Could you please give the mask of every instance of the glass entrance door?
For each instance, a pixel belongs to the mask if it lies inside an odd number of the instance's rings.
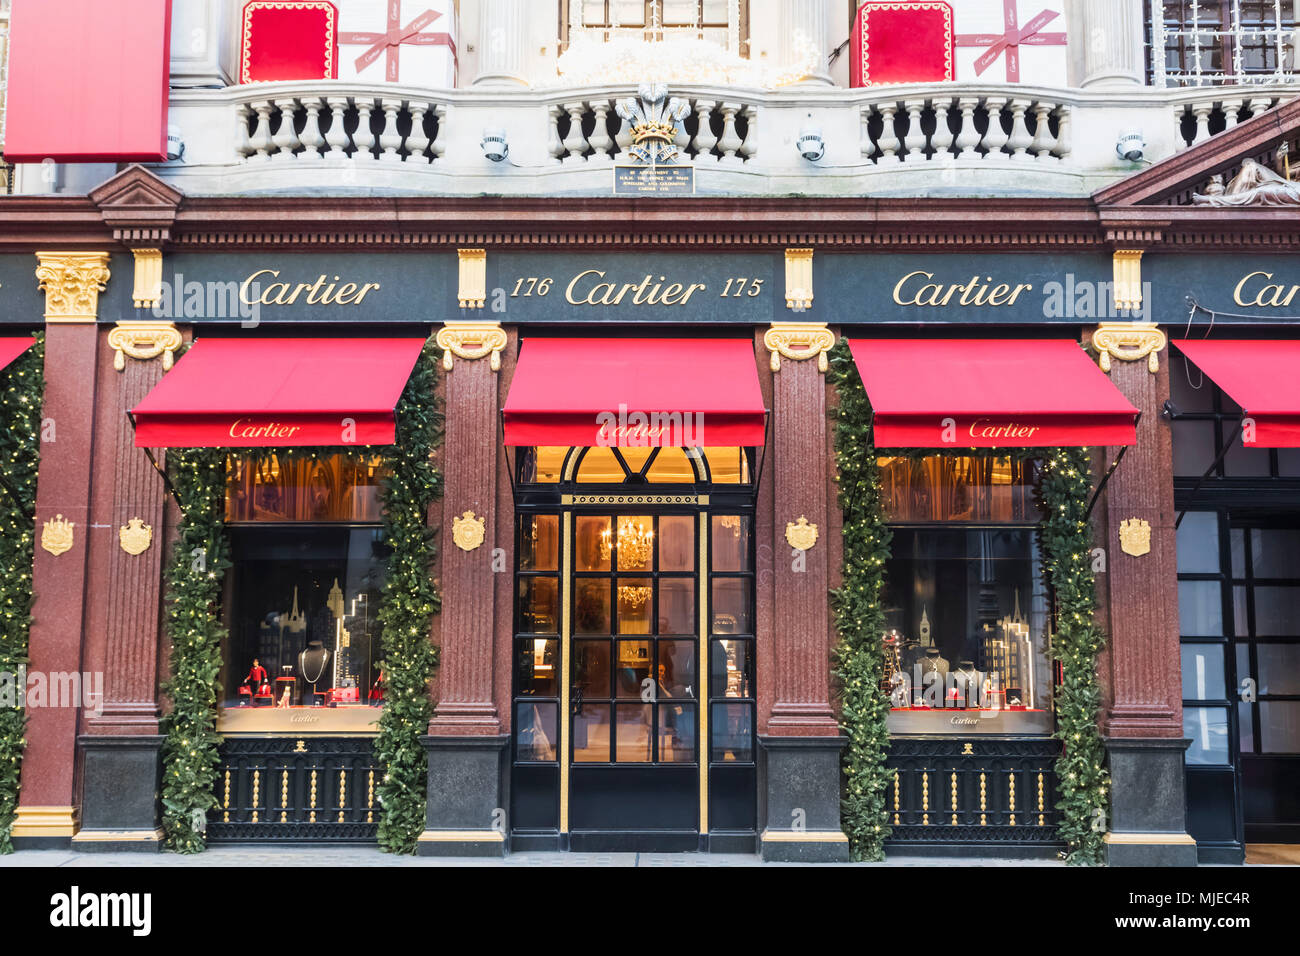
[[[707,533],[700,513],[651,513],[609,509],[600,513],[573,513],[567,602],[571,610],[566,658],[569,694],[568,823],[572,845],[582,843],[586,834],[618,832],[637,845],[694,849],[700,829],[701,796],[705,783],[700,764],[702,678],[698,640],[703,611],[699,579]],[[609,848],[608,838],[597,841]]]

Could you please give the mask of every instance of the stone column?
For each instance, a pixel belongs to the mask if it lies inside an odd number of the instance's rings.
[[[1087,0],[1078,3],[1071,21],[1077,31],[1070,42],[1079,44],[1080,54],[1071,58],[1073,63],[1081,65],[1081,79],[1078,84],[1082,88],[1107,89],[1128,89],[1145,85],[1145,21],[1143,0]]]
[[[1136,445],[1128,449],[1094,512],[1096,534],[1105,551],[1107,572],[1099,578],[1108,649],[1099,667],[1105,705],[1101,723],[1112,775],[1112,803],[1107,845],[1110,865],[1196,865],[1196,844],[1186,830],[1183,754],[1189,741],[1183,738],[1171,430],[1161,411],[1169,393],[1167,340],[1155,326],[1119,322],[1101,325],[1090,337],[1114,383],[1141,412]],[[1149,551],[1142,540],[1125,545],[1119,531],[1123,521],[1146,522],[1150,529]],[[1106,467],[1119,449],[1106,449]]]
[[[526,86],[525,69],[527,41],[527,5],[525,0],[482,0],[480,7],[480,21],[478,54],[479,71],[473,86],[499,87]]]
[[[502,764],[508,747],[494,693],[495,581],[493,562],[497,484],[499,351],[506,345],[506,334],[493,322],[452,322],[439,331],[437,342],[444,350],[445,400],[444,488],[440,577],[443,595],[438,703],[424,743],[429,757],[429,798],[426,830],[419,840],[422,855],[501,855],[504,851]]]
[[[761,839],[763,858],[777,860],[847,860],[849,847],[839,825],[840,753],[842,742],[837,719],[830,703],[830,661],[829,553],[836,543],[828,535],[830,501],[828,485],[825,355],[835,338],[825,326],[812,323],[774,323],[764,340],[770,351],[772,371],[772,417],[768,452],[773,493],[773,597],[771,657],[759,665],[773,674],[772,708],[760,741],[765,792]],[[815,542],[807,527],[818,529]]]
[[[110,278],[108,253],[39,252],[37,278],[46,294],[45,389],[43,416],[57,440],[42,442],[35,519],[38,539],[33,568],[34,605],[29,650],[29,681],[38,675],[79,674],[82,670],[82,635],[86,612],[86,587],[95,401],[98,297]],[[12,835],[17,848],[67,847],[79,824],[75,776],[76,739],[81,701],[49,700],[54,688],[47,679],[47,701],[27,709],[26,749],[21,766],[21,790]]]
[[[792,69],[805,61],[809,44],[816,50],[816,65],[800,83],[808,85],[831,85],[828,61],[831,46],[829,28],[829,4],[823,0],[780,0],[779,17],[779,56],[782,69]]]

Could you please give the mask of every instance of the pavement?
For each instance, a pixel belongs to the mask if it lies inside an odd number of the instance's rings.
[[[369,847],[228,846],[211,848],[199,855],[179,855],[171,853],[85,853],[68,850],[26,850],[0,857],[0,868],[15,867],[79,868],[84,867],[243,867],[273,866],[332,867],[768,867],[801,865],[786,863],[764,863],[757,855],[690,853],[594,853],[528,852],[513,853],[502,859],[443,858],[397,856]],[[896,857],[879,864],[815,864],[869,867],[1064,867],[1058,860],[1012,860],[949,858]]]

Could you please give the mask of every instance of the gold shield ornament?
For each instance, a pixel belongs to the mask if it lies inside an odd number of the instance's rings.
[[[134,556],[142,553],[148,549],[152,540],[152,525],[145,524],[141,518],[136,517],[129,519],[127,526],[119,526],[119,538],[122,549],[129,554]]]
[[[792,548],[803,551],[808,551],[814,546],[818,539],[818,525],[808,522],[805,516],[801,515],[797,522],[789,522],[786,527],[785,536],[788,543]]]
[[[1150,541],[1151,529],[1148,521],[1137,518],[1132,518],[1121,521],[1120,528],[1120,538],[1121,550],[1126,554],[1137,557],[1147,554],[1150,550]]]
[[[476,517],[473,511],[468,510],[453,521],[453,540],[458,547],[467,552],[474,550],[481,546],[485,538],[485,519],[481,517]]]
[[[41,538],[41,547],[54,556],[63,554],[72,548],[74,541],[74,533],[75,523],[65,520],[62,515],[58,514],[55,519],[47,520],[43,526]]]

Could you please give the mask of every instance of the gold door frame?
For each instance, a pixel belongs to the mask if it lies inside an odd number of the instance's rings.
[[[613,509],[644,506],[689,505],[704,508],[698,514],[699,552],[695,578],[699,616],[697,639],[697,714],[698,739],[696,753],[699,770],[699,805],[698,832],[702,835],[709,833],[708,770],[711,751],[709,737],[709,667],[710,635],[708,627],[709,527],[709,495],[601,494],[566,494],[561,497],[561,600],[560,749],[560,833],[569,834],[571,699],[571,666],[574,505],[596,505]]]

